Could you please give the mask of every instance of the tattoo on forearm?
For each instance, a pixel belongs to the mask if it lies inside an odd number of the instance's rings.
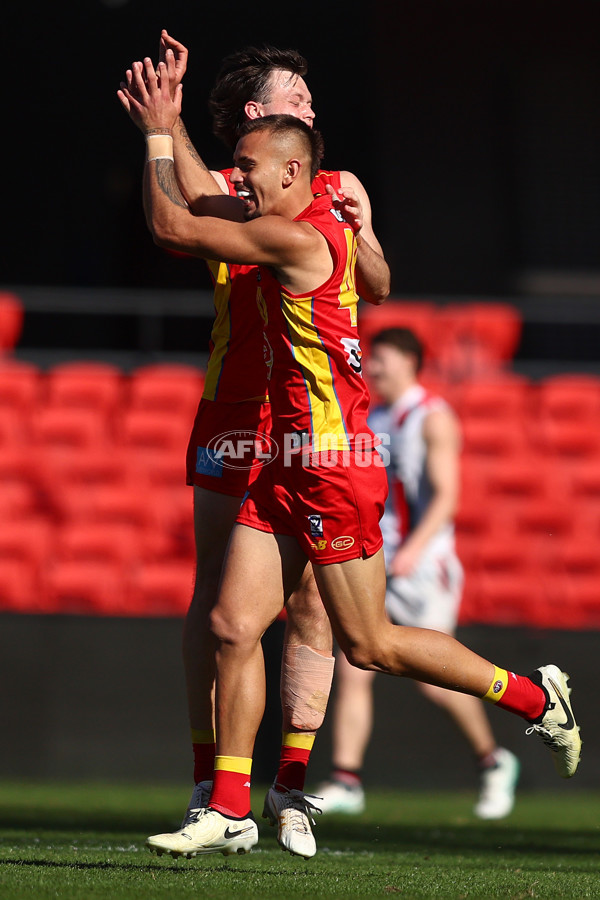
[[[203,171],[209,171],[207,167],[197,152],[189,136],[182,120],[180,118],[179,123],[180,131],[185,144],[186,149],[193,160]]]
[[[187,204],[179,188],[175,175],[173,161],[166,159],[156,159],[156,174],[158,186],[169,199],[172,203],[183,208],[187,208]]]

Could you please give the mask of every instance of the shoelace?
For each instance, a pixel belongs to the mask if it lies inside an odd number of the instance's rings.
[[[526,729],[525,734],[528,735],[535,733],[539,734],[544,744],[552,750],[555,751],[562,749],[557,739],[548,729],[543,726],[538,724],[535,724]]]
[[[210,795],[210,787],[202,783],[198,783],[194,789],[190,803],[182,824],[181,829],[182,830],[189,825],[196,822],[200,813],[207,805]]]
[[[306,816],[312,825],[316,825],[313,813],[322,814],[322,810],[317,806],[311,802],[309,798],[316,799],[322,799],[314,795],[306,794],[298,790],[285,791],[283,792],[278,792],[284,799],[281,805],[281,810],[288,809],[297,812],[299,815],[291,817],[291,827],[295,830],[307,833],[307,826],[302,816]],[[274,789],[278,786],[285,787],[282,785],[273,785]]]
[[[180,828],[180,832],[183,832],[188,827],[193,824],[196,824],[200,818],[210,812],[206,807],[202,807],[188,811],[188,815],[186,818],[185,824]]]

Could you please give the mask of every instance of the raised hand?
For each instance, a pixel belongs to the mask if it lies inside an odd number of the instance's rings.
[[[169,35],[166,29],[162,29],[159,45],[159,61],[165,63],[167,67],[171,97],[174,97],[176,87],[180,84],[187,69],[188,51],[186,47]]]
[[[180,84],[176,86],[173,98],[171,97],[167,67],[164,62],[159,62],[157,74],[150,58],[146,57],[143,62],[135,61],[126,74],[126,81],[121,83],[121,87],[117,94],[122,105],[138,128],[146,134],[155,131],[171,132],[181,110],[182,88]]]
[[[327,192],[332,198],[333,204],[333,208],[338,210],[353,230],[357,234],[363,226],[364,222],[362,205],[355,191],[351,188],[347,188],[341,187],[337,192],[329,183],[326,187]]]

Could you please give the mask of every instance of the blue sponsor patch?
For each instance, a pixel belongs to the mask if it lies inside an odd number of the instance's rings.
[[[213,450],[205,447],[197,447],[196,472],[198,474],[221,478],[223,473],[223,463],[221,459],[217,458]]]

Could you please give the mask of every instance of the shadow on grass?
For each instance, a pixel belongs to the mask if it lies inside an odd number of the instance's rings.
[[[521,857],[528,854],[551,855],[558,853],[584,855],[598,853],[598,831],[591,829],[575,829],[566,831],[559,828],[538,828],[507,824],[499,825],[470,822],[453,824],[432,822],[428,824],[395,823],[379,825],[356,818],[351,821],[328,817],[317,821],[315,832],[319,848],[335,852],[350,851],[356,853],[375,852],[430,854],[483,853],[501,849],[504,856],[511,853]],[[156,813],[96,811],[43,810],[15,810],[0,812],[0,829],[12,832],[22,832],[24,837],[45,837],[50,833],[65,833],[65,841],[72,840],[74,835],[93,834],[96,841],[131,840],[141,846],[147,835],[177,828],[179,822],[166,820]],[[266,849],[275,846],[275,831],[259,820],[260,833]]]

